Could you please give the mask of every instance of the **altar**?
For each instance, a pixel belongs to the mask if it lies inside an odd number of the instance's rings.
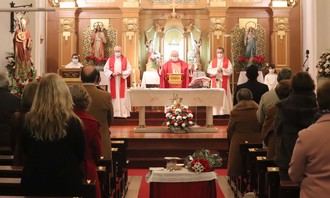
[[[145,117],[145,106],[162,106],[171,105],[174,97],[182,98],[182,104],[189,106],[206,106],[206,127],[191,128],[192,132],[216,132],[217,129],[213,127],[213,121],[212,106],[223,107],[225,98],[224,89],[220,88],[211,88],[213,89],[205,88],[168,88],[164,89],[156,88],[132,88],[128,90],[128,94],[131,102],[131,106],[139,107],[139,126],[134,130],[137,132],[146,132],[156,130],[146,126]],[[157,130],[161,130],[161,132],[167,132],[168,130],[166,127],[162,128],[157,127]],[[165,119],[165,113],[164,116]]]

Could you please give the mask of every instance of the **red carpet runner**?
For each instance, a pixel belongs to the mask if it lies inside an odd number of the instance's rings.
[[[148,170],[146,169],[129,169],[128,171],[128,175],[131,176],[142,176],[142,178],[138,195],[138,198],[149,198],[149,185],[146,181],[145,175],[147,174]],[[216,182],[217,198],[224,198],[224,196],[222,192],[218,183],[219,182]],[[228,175],[227,174],[226,169],[217,169],[216,171],[217,175],[224,176]]]

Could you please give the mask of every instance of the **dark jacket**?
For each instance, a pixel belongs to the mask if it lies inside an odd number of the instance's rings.
[[[315,120],[315,115],[317,111],[317,105],[316,96],[314,92],[309,92],[311,93],[299,94],[291,93],[288,98],[281,101],[277,104],[278,109],[278,113],[275,120],[274,127],[276,135],[276,146],[275,160],[278,166],[282,169],[287,172],[288,166],[299,131],[306,128],[312,124]]]
[[[14,146],[14,137],[12,136],[13,126],[13,118],[14,112],[19,111],[20,106],[20,102],[19,98],[9,92],[9,90],[4,88],[0,88],[0,100],[1,98],[0,107],[0,146],[12,147],[13,150]]]
[[[37,140],[31,136],[29,129],[25,129],[23,135],[22,145],[25,153],[26,159],[24,166],[21,183],[24,191],[26,195],[42,195],[59,194],[72,195],[73,192],[77,192],[81,187],[82,181],[84,176],[82,167],[83,165],[85,150],[85,142],[81,124],[79,120],[75,118],[71,118],[67,123],[67,129],[66,127],[67,134],[65,137],[55,141],[45,141]]]
[[[262,95],[269,90],[267,85],[266,85],[255,80],[249,80],[245,83],[241,84],[237,86],[234,97],[234,105],[237,104],[236,95],[238,91],[239,90],[243,88],[247,88],[248,89],[252,92],[253,96],[253,99],[258,105],[260,101]]]

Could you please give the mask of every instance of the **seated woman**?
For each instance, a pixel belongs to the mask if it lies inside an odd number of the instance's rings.
[[[86,112],[91,102],[91,99],[87,91],[83,86],[79,85],[74,85],[70,87],[70,90],[74,104],[74,111],[82,121],[84,125],[85,145],[86,145],[85,150],[85,158],[84,167],[85,171],[86,179],[90,180],[96,184],[96,198],[101,198],[100,186],[97,173],[97,167],[96,165],[97,161],[101,155],[101,136],[99,131],[100,125],[96,119],[92,116]]]
[[[76,195],[81,189],[84,176],[82,168],[85,152],[85,141],[80,120],[73,111],[73,103],[69,89],[63,79],[58,74],[47,74],[41,78],[33,102],[32,107],[25,117],[25,124],[23,129],[22,148],[24,150],[25,160],[21,183],[25,195],[57,196],[69,196]]]
[[[257,119],[256,114],[258,107],[257,103],[253,101],[252,92],[246,88],[242,88],[237,92],[236,96],[238,103],[236,104],[231,112],[227,131],[228,137],[230,144],[228,160],[228,176],[241,176],[243,171],[242,168],[242,163],[240,151],[240,145],[247,141],[250,143],[261,143],[260,136],[260,125]]]

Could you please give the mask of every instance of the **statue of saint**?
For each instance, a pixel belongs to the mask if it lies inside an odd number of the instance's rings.
[[[105,56],[105,51],[104,53],[106,41],[106,37],[103,30],[104,30],[103,25],[102,23],[98,22],[94,24],[94,31],[91,36],[91,53],[95,60],[100,61],[104,60]]]
[[[19,15],[16,19],[16,30],[14,34],[13,40],[14,48],[14,54],[16,63],[15,76],[19,78],[21,82],[25,82],[28,78],[33,76],[29,76],[32,68],[33,67],[32,56],[32,41],[30,33],[27,29],[26,27],[27,23],[27,21],[23,16]]]
[[[254,57],[256,54],[256,40],[255,29],[253,27],[249,27],[245,34],[244,43],[245,47],[245,57],[249,57],[247,58]]]

